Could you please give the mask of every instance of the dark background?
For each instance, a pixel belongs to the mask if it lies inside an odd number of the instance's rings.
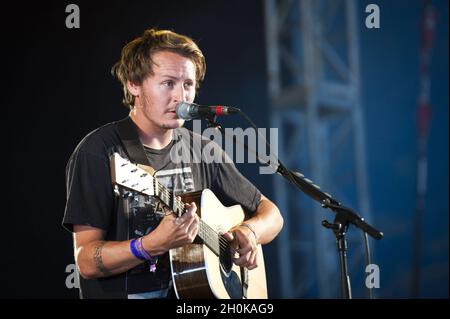
[[[61,227],[65,201],[65,166],[70,155],[83,136],[100,125],[126,116],[126,109],[121,105],[122,91],[120,85],[110,74],[110,68],[118,60],[122,46],[150,27],[167,28],[190,36],[197,41],[207,60],[207,75],[197,98],[197,103],[234,105],[240,107],[261,127],[269,127],[263,6],[261,1],[230,1],[76,1],[81,10],[81,29],[67,29],[65,25],[67,1],[55,1],[3,4],[1,13],[2,85],[1,103],[3,114],[1,127],[3,139],[2,173],[4,191],[3,206],[0,298],[76,298],[78,291],[66,287],[66,265],[73,263],[72,236]],[[366,145],[373,216],[375,223],[389,235],[376,245],[376,260],[382,267],[381,297],[406,298],[409,293],[413,235],[412,230],[415,202],[415,168],[416,146],[415,115],[417,94],[419,86],[419,55],[421,2],[405,0],[359,1],[362,95],[365,118]],[[433,1],[438,9],[438,22],[431,66],[431,103],[433,108],[429,149],[429,171],[426,219],[423,226],[425,251],[421,265],[425,274],[421,286],[421,297],[448,297],[448,13],[448,1]],[[272,297],[279,297],[276,245],[273,241],[265,250],[269,287]],[[243,173],[269,197],[273,195],[271,177],[258,174],[258,166],[241,166]],[[381,29],[369,30],[364,27],[364,7],[371,2],[381,7]],[[245,123],[227,119],[224,126],[236,127]]]

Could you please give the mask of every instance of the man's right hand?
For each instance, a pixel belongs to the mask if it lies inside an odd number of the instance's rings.
[[[173,248],[180,247],[193,242],[199,231],[199,217],[197,213],[197,206],[193,201],[191,204],[185,204],[186,212],[181,217],[177,217],[173,214],[169,214],[164,217],[156,229],[143,238],[143,244],[146,251],[151,255],[160,255]]]

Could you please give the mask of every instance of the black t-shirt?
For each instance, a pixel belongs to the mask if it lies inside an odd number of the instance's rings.
[[[79,144],[70,158],[66,169],[67,197],[63,226],[72,232],[74,225],[87,225],[105,230],[106,234],[105,241],[122,241],[146,235],[159,225],[161,216],[154,211],[159,207],[154,198],[133,193],[128,197],[115,190],[111,180],[109,156],[116,152],[126,158],[118,130],[116,121],[105,125],[88,134]],[[261,192],[240,173],[222,149],[214,142],[184,128],[174,129],[173,141],[162,150],[144,148],[150,164],[156,171],[156,179],[172,192],[176,194],[201,190],[209,187],[225,206],[240,204],[247,212],[254,213],[261,198]],[[132,294],[140,294],[168,288],[170,281],[170,269],[168,253],[158,257],[157,271],[153,273],[149,271],[149,265],[144,263],[122,274],[111,277],[87,280],[80,277],[80,295],[84,298],[126,298]],[[211,161],[211,157],[205,156],[207,152],[222,161]],[[174,157],[175,152],[182,155],[182,160],[178,157]]]

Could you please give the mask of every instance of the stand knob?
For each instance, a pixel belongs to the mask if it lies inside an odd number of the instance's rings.
[[[341,224],[331,223],[330,224],[327,220],[323,220],[321,224],[326,228],[335,230],[337,231],[341,229]]]

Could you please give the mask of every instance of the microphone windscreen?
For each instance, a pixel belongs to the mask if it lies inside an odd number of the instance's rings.
[[[192,104],[185,102],[181,102],[177,105],[176,109],[176,113],[177,115],[180,119],[188,120],[192,120],[193,118],[191,114]]]

